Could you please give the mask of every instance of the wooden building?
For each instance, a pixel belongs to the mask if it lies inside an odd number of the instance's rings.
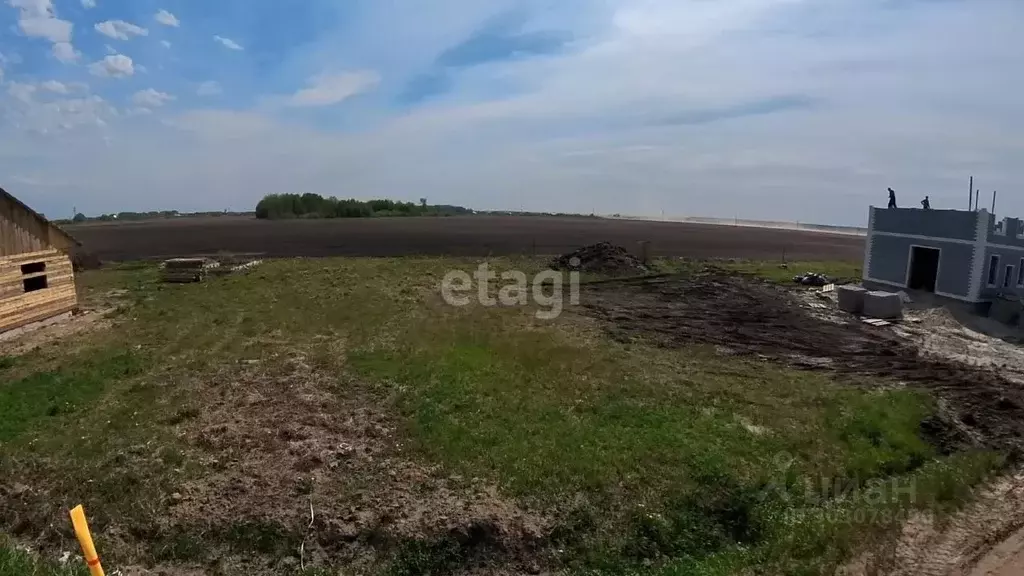
[[[0,188],[0,333],[74,311],[78,305],[72,262],[70,255],[71,249],[79,244],[73,237]]]

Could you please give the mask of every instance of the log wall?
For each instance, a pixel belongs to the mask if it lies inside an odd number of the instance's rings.
[[[41,251],[53,247],[50,238],[50,226],[48,222],[42,221],[13,202],[5,198],[0,198],[0,257]]]
[[[68,255],[55,249],[49,249],[11,256],[0,257],[0,332],[13,329],[76,309],[78,304],[72,264]]]

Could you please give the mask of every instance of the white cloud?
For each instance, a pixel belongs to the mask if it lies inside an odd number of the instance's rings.
[[[288,105],[300,107],[333,105],[341,102],[353,96],[366,91],[373,87],[379,82],[380,78],[377,73],[370,71],[360,71],[335,74],[322,74],[311,78],[308,82],[308,87],[298,91],[288,99]]]
[[[59,42],[52,45],[52,55],[59,61],[66,64],[74,63],[80,58],[81,54],[68,42]]]
[[[130,57],[120,54],[106,56],[101,60],[90,65],[89,68],[91,73],[96,76],[120,78],[132,76],[135,70],[132,59]]]
[[[197,95],[202,96],[212,96],[222,94],[223,90],[219,83],[212,81],[208,81],[201,83],[197,89]]]
[[[155,108],[163,106],[166,103],[175,99],[172,95],[149,88],[149,89],[138,91],[132,97],[132,102],[139,107]]]
[[[24,103],[31,103],[33,100],[33,96],[38,88],[34,84],[12,82],[8,84],[8,94],[17,100]]]
[[[69,87],[61,82],[53,80],[49,80],[39,84],[39,88],[46,90],[53,93],[60,94],[69,94]]]
[[[81,0],[81,3],[84,8],[88,9],[95,8],[97,4],[95,0]]]
[[[178,18],[171,13],[161,8],[156,14],[154,18],[158,23],[168,26],[177,27],[181,24]]]
[[[30,96],[25,99],[18,99],[17,105],[10,108],[9,111],[17,127],[24,131],[43,135],[47,134],[67,132],[76,128],[83,127],[101,128],[107,126],[107,120],[117,117],[117,111],[99,96],[87,96],[80,98],[66,98],[43,102],[33,101]]]
[[[233,40],[218,35],[214,35],[213,39],[231,50],[235,50],[240,51],[245,49]]]
[[[20,10],[22,18],[43,18],[54,17],[55,14],[52,2],[51,0],[8,0],[8,4],[12,7]]]
[[[57,18],[55,10],[51,0],[8,0],[8,4],[12,7],[18,9],[18,26],[22,33],[30,37],[44,38],[54,43],[70,42],[73,26],[71,22]]]
[[[120,20],[110,20],[95,24],[95,29],[100,33],[111,38],[123,40],[128,40],[135,36],[148,36],[148,30],[133,24]]]
[[[73,26],[71,22],[55,18],[51,18],[34,17],[32,18],[23,18],[19,20],[19,26],[21,30],[26,36],[44,38],[56,43],[65,43],[70,42]]]
[[[171,48],[172,45],[171,42],[170,42],[166,40],[162,40],[161,43],[165,48]]]

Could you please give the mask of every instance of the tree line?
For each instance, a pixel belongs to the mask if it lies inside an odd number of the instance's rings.
[[[465,207],[446,205],[428,205],[425,199],[421,199],[419,204],[407,202],[379,199],[364,201],[353,199],[340,199],[311,193],[299,194],[269,194],[259,201],[255,210],[256,217],[262,219],[315,218],[351,218],[405,216],[444,216],[456,214],[469,214],[473,212]]]
[[[246,214],[241,212],[219,211],[195,212],[180,212],[176,210],[164,210],[160,211],[104,213],[98,216],[88,216],[79,212],[70,219],[55,219],[51,221],[57,224],[76,224],[90,222],[135,221],[166,219],[185,217],[218,216],[236,216]]]

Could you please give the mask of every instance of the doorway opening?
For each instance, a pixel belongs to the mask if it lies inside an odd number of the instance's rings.
[[[941,250],[936,248],[913,246],[911,250],[910,269],[908,281],[908,288],[916,290],[922,290],[934,293],[936,287],[938,267]]]

